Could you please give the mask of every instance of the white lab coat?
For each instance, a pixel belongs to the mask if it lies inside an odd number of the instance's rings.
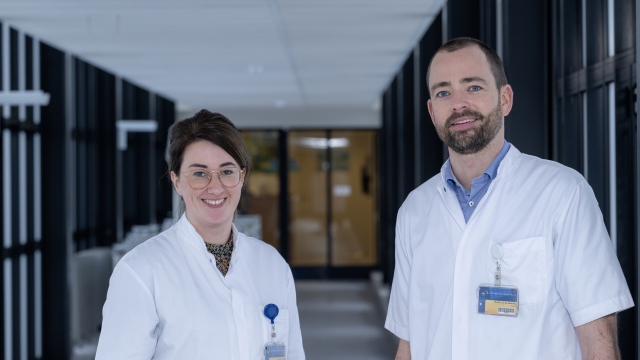
[[[591,188],[580,174],[557,163],[522,154],[513,145],[499,166],[498,175],[466,224],[456,194],[447,186],[441,173],[414,190],[405,201],[398,213],[396,232],[396,265],[390,302],[385,327],[401,338],[410,341],[412,359],[456,360],[479,359],[581,359],[580,345],[574,327],[633,306],[633,301],[603,222],[602,216]],[[496,264],[489,251],[492,243],[502,243],[504,254],[501,262],[502,284],[516,286],[521,291],[518,317],[477,314],[477,289],[481,283],[493,283]]]
[[[234,226],[234,246],[229,271],[225,278],[216,267],[215,258],[207,250],[201,237],[184,215],[173,227],[135,248],[121,259],[112,274],[106,302],[103,309],[103,321],[96,359],[178,359],[263,360],[263,347],[271,338],[271,323],[263,314],[264,307],[272,302],[281,310],[275,321],[276,341],[286,344],[287,360],[305,360],[302,344],[293,278],[289,266],[274,248],[263,242],[238,233]]]

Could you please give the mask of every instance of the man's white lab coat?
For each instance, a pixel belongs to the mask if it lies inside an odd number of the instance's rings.
[[[557,163],[522,154],[513,145],[499,166],[498,175],[466,224],[456,194],[446,186],[443,175],[437,175],[412,192],[399,210],[396,231],[396,265],[388,314],[385,327],[401,338],[409,341],[413,359],[520,359],[581,359],[581,350],[574,327],[633,306],[633,301],[615,254],[592,190],[580,174]],[[504,254],[501,261],[502,284],[516,286],[520,292],[519,315],[515,317],[478,314],[478,286],[483,283],[493,284],[497,264],[489,252],[493,243],[501,243]]]
[[[184,215],[173,227],[137,247],[123,257],[117,265],[111,278],[106,302],[103,311],[103,322],[96,359],[179,359],[262,360],[264,344],[271,340],[271,323],[263,314],[264,307],[272,302],[281,310],[275,321],[276,341],[286,344],[287,360],[304,359],[293,278],[289,266],[274,248],[263,242],[238,233],[234,226],[234,246],[229,271],[225,278],[216,267],[215,259],[207,250],[201,237]]]

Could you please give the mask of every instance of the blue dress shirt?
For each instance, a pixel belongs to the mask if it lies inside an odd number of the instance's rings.
[[[455,177],[451,169],[450,160],[447,160],[444,167],[444,174],[448,187],[453,190],[459,201],[466,223],[473,213],[477,205],[486,193],[492,180],[496,178],[499,165],[509,150],[511,145],[505,139],[502,149],[493,161],[483,173],[472,181],[471,187],[470,191],[462,186]]]

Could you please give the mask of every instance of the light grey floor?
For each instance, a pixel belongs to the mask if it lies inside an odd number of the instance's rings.
[[[307,360],[371,360],[394,359],[397,343],[383,326],[384,318],[378,298],[369,281],[310,281],[296,281],[297,298],[303,341]]]

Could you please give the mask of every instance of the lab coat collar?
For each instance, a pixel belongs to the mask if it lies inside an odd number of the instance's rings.
[[[176,225],[181,232],[185,235],[184,240],[188,245],[196,248],[206,254],[208,253],[206,246],[204,241],[193,225],[188,220],[185,212],[182,216]],[[232,222],[232,226],[233,236],[232,240],[234,243],[234,247],[232,255],[232,262],[234,258],[233,254],[234,255],[237,251],[240,237],[237,229]]]
[[[512,178],[508,175],[514,171],[515,171],[521,162],[522,158],[521,156],[522,154],[512,143],[510,149],[503,159],[500,165],[497,170],[497,175],[493,181],[501,182],[505,181],[510,182]]]
[[[439,192],[449,212],[459,226],[461,230],[464,230],[467,226],[463,213],[458,200],[453,191],[448,188],[445,175],[447,164],[449,161],[448,159],[441,168],[440,175],[440,182],[437,186]],[[489,190],[482,199],[481,203],[485,202],[487,198],[498,183],[505,181],[509,182],[508,174],[516,168],[520,161],[521,152],[511,143],[510,149],[504,157],[499,165],[495,179],[493,180]],[[477,208],[473,215],[480,210]],[[479,208],[482,204],[478,204]],[[457,242],[455,245],[457,248]]]
[[[492,180],[500,179],[500,174],[504,176],[514,169],[520,161],[520,157],[521,153],[512,143],[510,149],[500,163],[498,168],[496,177]],[[441,180],[441,184],[439,184],[439,188],[442,188],[442,185],[446,186],[446,178],[445,174],[446,170],[446,167],[450,160],[448,158],[441,167],[440,176]]]

